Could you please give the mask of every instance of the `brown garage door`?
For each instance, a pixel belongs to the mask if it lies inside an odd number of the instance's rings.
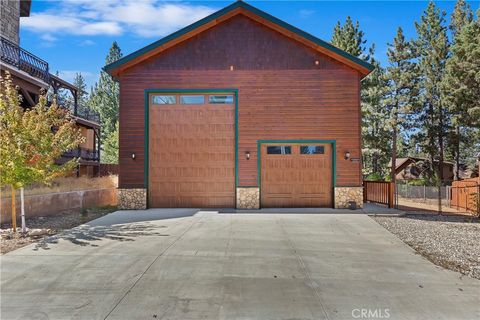
[[[282,143],[284,144],[266,145],[262,145],[261,152],[261,203],[262,207],[332,207],[332,192],[333,188],[332,175],[332,149],[331,144],[313,144],[309,143],[301,144],[294,144]]]
[[[234,95],[216,94],[197,94],[193,95],[167,94],[150,94],[149,126],[149,207],[233,207],[235,203],[235,170],[234,147]]]

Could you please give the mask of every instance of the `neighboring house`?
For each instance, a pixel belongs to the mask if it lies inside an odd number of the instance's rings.
[[[346,207],[351,200],[362,206],[360,81],[373,70],[373,66],[244,2],[238,1],[221,10],[103,68],[120,82],[120,163],[119,184],[120,206],[124,208],[167,207],[227,207],[248,208],[271,207]]]
[[[396,159],[396,169],[395,169],[397,181],[411,181],[420,179],[426,176],[430,169],[429,161],[427,158],[417,157],[407,157],[405,158],[400,158]],[[443,179],[445,182],[454,181],[454,162],[444,161],[443,166]],[[434,161],[434,167],[438,168],[438,161]],[[465,168],[462,169],[465,166],[461,166],[461,173],[462,174]]]
[[[0,0],[1,8],[0,61],[1,77],[5,76],[6,70],[11,74],[13,83],[19,87],[22,98],[22,105],[26,108],[34,106],[38,101],[41,91],[46,91],[50,88],[55,95],[61,90],[65,90],[71,94],[71,98],[58,101],[60,106],[70,109],[78,126],[87,140],[77,149],[66,153],[58,162],[62,163],[74,157],[80,157],[80,164],[77,171],[77,175],[84,175],[93,176],[98,174],[99,166],[100,152],[100,120],[98,115],[84,106],[77,104],[78,88],[56,76],[51,74],[47,62],[20,47],[19,31],[20,17],[28,17],[30,13],[31,0],[18,1]]]

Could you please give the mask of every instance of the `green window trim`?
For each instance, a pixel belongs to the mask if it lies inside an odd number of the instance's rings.
[[[234,144],[235,152],[235,190],[238,186],[239,177],[238,166],[239,159],[238,154],[238,99],[239,89],[233,88],[210,88],[206,89],[196,88],[191,89],[185,88],[157,89],[152,88],[144,90],[144,188],[147,189],[147,209],[149,201],[148,197],[149,171],[149,108],[150,100],[149,98],[150,94],[161,93],[169,93],[173,94],[186,93],[197,93],[212,94],[217,93],[222,94],[233,94],[235,106],[234,113],[235,119],[234,123],[235,140]]]

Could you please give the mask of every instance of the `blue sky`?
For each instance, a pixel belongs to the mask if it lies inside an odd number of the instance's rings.
[[[21,46],[27,50],[48,61],[52,73],[58,70],[65,80],[72,81],[75,72],[82,72],[90,87],[98,78],[100,69],[104,64],[106,54],[113,41],[118,41],[124,55],[130,53],[175,31],[231,3],[231,1],[187,1],[127,0],[80,0],[46,1],[32,0],[31,16],[21,19]],[[408,39],[415,36],[414,22],[418,21],[428,2],[424,1],[251,1],[246,2],[324,40],[329,41],[335,24],[339,20],[343,22],[348,15],[359,22],[369,44],[376,43],[376,57],[385,65],[387,44],[391,42],[399,25],[403,28]],[[445,1],[436,1],[437,6],[447,12],[447,20],[456,2]],[[480,1],[469,1],[475,11],[480,7]]]

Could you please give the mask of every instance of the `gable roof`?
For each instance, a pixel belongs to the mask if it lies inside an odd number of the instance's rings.
[[[230,5],[192,24],[169,35],[108,65],[102,69],[112,75],[116,75],[122,71],[155,55],[195,35],[237,15],[242,14],[271,28],[297,41],[301,42],[334,59],[358,71],[363,77],[367,75],[374,69],[373,65],[334,46],[275,17],[248,4],[242,1],[236,1]]]

